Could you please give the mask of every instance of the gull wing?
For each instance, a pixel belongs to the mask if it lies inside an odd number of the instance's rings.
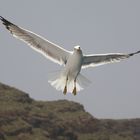
[[[0,16],[0,19],[5,26],[10,32],[13,36],[23,41],[28,44],[31,48],[42,54],[46,57],[54,62],[55,62],[61,65],[63,64],[65,65],[69,56],[72,53],[68,51],[53,43],[38,35],[30,31],[24,29],[12,23]]]
[[[82,68],[93,67],[102,65],[110,63],[119,62],[124,59],[129,58],[129,57],[134,55],[140,53],[140,51],[136,51],[138,52],[127,54],[117,53],[103,54],[87,55],[86,54],[83,58],[83,61]]]

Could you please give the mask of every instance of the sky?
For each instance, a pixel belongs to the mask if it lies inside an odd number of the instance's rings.
[[[50,41],[68,50],[72,51],[74,46],[79,45],[83,51],[84,54],[105,53],[128,53],[140,50],[140,7],[139,9],[140,1],[138,0],[72,0],[68,1],[64,0],[26,0],[22,1],[16,0],[8,1],[10,0],[0,0],[0,14],[4,17],[17,25],[34,32],[44,37]],[[137,55],[119,63],[110,64],[94,68],[85,69],[80,72],[93,82],[85,89],[74,96],[70,93],[65,96],[61,91],[56,91],[53,87],[49,85],[48,80],[49,74],[55,71],[59,71],[63,68],[47,59],[43,56],[33,50],[24,43],[12,37],[0,23],[0,82],[10,85],[28,93],[33,99],[46,101],[55,100],[62,100],[64,99],[77,102],[84,105],[86,111],[98,118],[110,118],[114,119],[133,118],[139,118],[140,116],[140,55]]]

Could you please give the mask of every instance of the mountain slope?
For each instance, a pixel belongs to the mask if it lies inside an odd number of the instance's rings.
[[[0,84],[0,140],[140,140],[140,119],[124,120],[100,120],[95,118],[85,111],[83,106],[77,103],[70,101],[63,100],[53,101],[36,101],[30,98],[29,95],[21,91],[3,84]]]

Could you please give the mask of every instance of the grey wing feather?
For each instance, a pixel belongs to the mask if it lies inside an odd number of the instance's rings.
[[[124,59],[129,58],[129,57],[134,55],[140,53],[140,51],[136,51],[138,52],[128,54],[116,53],[112,54],[114,53],[108,54],[101,54],[89,55],[85,55],[83,58],[83,63],[82,68],[93,67],[102,65],[110,63],[119,62]]]
[[[30,31],[24,29],[12,23],[0,16],[0,20],[2,21],[5,26],[10,32],[13,36],[23,41],[28,44],[31,48],[39,52],[54,62],[55,62],[61,65],[64,64],[66,64],[68,58],[71,52],[68,51],[53,43],[38,35]]]

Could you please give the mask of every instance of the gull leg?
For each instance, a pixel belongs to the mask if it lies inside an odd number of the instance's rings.
[[[63,92],[64,95],[66,95],[67,91],[67,86],[65,85]]]
[[[76,78],[74,81],[74,88],[72,93],[73,93],[75,96],[77,92],[76,87]]]
[[[66,83],[66,84],[63,91],[63,94],[66,95],[67,91],[67,84],[68,78],[67,76]]]

